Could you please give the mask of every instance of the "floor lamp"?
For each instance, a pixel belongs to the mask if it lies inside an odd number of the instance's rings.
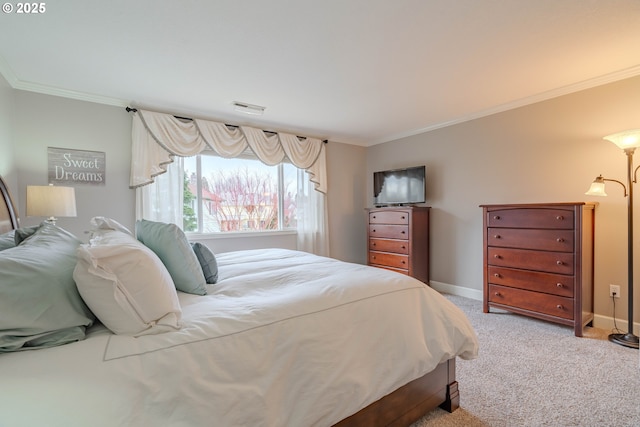
[[[617,180],[605,178],[601,175],[596,178],[589,189],[585,194],[597,196],[606,196],[605,189],[605,181],[610,181],[619,183],[624,189],[624,196],[628,198],[628,284],[627,288],[628,298],[628,333],[609,334],[609,340],[613,342],[624,346],[639,349],[639,337],[633,334],[633,288],[634,284],[633,279],[633,184],[637,182],[636,174],[640,166],[634,170],[633,167],[633,154],[636,148],[640,146],[640,129],[635,129],[621,132],[604,137],[604,139],[612,142],[622,149],[623,149],[627,156],[627,185]]]

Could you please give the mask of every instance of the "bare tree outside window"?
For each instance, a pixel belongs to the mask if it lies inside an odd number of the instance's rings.
[[[186,231],[217,232],[281,230],[296,227],[297,168],[290,164],[283,164],[275,166],[268,166],[255,159],[225,159],[213,156],[201,155],[199,170],[197,165],[198,157],[186,158],[184,162],[185,172],[185,219],[195,217],[195,228]]]
[[[220,170],[213,172],[210,180],[212,187],[211,192],[218,196],[214,208],[221,231],[270,230],[278,229],[278,200],[277,183],[271,174],[245,166],[232,170]]]

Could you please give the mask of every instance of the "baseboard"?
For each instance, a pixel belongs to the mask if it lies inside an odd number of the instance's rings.
[[[615,319],[615,323],[612,317],[595,314],[594,317],[593,326],[602,329],[609,330],[613,330],[617,325],[617,329],[626,333],[628,330],[628,322],[625,320]],[[640,327],[640,323],[634,321],[634,333],[637,337],[639,335]]]
[[[459,286],[436,281],[430,279],[429,283],[431,287],[439,292],[465,297],[476,300],[483,301],[483,295],[482,290],[473,289]]]
[[[430,286],[439,292],[446,293],[453,295],[465,297],[476,300],[483,301],[483,294],[482,290],[473,289],[436,281],[430,279]],[[615,325],[612,317],[597,314],[594,315],[593,326],[597,328],[608,330],[613,330],[616,324],[619,330],[626,332],[628,323],[627,320],[615,319]],[[640,329],[640,323],[634,321],[634,334],[638,336]]]

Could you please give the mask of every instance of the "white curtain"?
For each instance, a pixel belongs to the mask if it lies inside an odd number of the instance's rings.
[[[326,194],[327,190],[326,157],[324,142],[315,138],[299,138],[292,134],[268,132],[247,126],[230,127],[222,123],[198,119],[180,119],[168,114],[139,110],[133,115],[132,134],[132,156],[130,186],[137,189],[136,214],[138,219],[142,218],[174,223],[182,227],[182,206],[183,178],[181,165],[173,161],[175,156],[183,157],[196,155],[208,148],[225,158],[237,157],[249,147],[262,162],[268,165],[277,165],[287,158],[298,168],[305,170],[309,185],[298,185],[304,195],[298,198],[298,212],[303,212],[298,218],[298,249],[325,256],[329,255],[328,231],[326,215]]]
[[[136,188],[136,219],[145,219],[162,222],[177,224],[181,229],[183,226],[183,210],[184,180],[183,165],[181,161],[175,161],[166,166],[166,173],[156,176],[154,182],[147,185]]]
[[[297,205],[297,249],[323,256],[329,256],[329,240],[323,237],[328,234],[328,225],[327,214],[326,195],[314,190],[313,185],[308,179],[307,173],[299,173]]]

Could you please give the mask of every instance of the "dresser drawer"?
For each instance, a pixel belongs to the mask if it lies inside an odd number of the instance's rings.
[[[489,285],[489,300],[490,302],[523,309],[571,320],[573,319],[573,300],[570,298],[540,293],[514,288],[505,287],[496,285]]]
[[[575,281],[574,276],[561,275],[527,270],[520,270],[501,267],[489,266],[487,279],[490,284],[494,284],[540,292],[562,296],[570,298],[574,298],[574,291]]]
[[[378,211],[369,213],[369,224],[409,224],[409,216],[407,212],[399,211]]]
[[[394,240],[384,239],[370,238],[369,241],[369,249],[373,251],[390,252],[404,254],[409,254],[409,244],[407,240]]]
[[[570,230],[537,229],[499,228],[488,228],[487,235],[487,242],[488,246],[506,247],[566,252],[574,252],[574,232]]]
[[[408,256],[406,255],[386,253],[385,252],[369,251],[369,264],[373,264],[398,268],[403,269],[408,269],[409,266],[408,261]]]
[[[409,234],[408,233],[409,229],[408,226],[398,225],[374,224],[369,224],[369,233],[370,237],[379,238],[402,239],[407,239]]]
[[[388,266],[382,265],[370,265],[374,267],[392,271],[403,274],[408,275],[409,275],[409,271],[406,269],[396,268]]]
[[[487,248],[487,260],[489,265],[518,268],[570,275],[574,275],[574,254],[562,252],[551,252],[493,247]]]
[[[558,209],[526,208],[521,209],[510,209],[494,210],[487,212],[487,226],[492,227],[534,228],[567,229],[574,229],[574,215],[573,211]]]

